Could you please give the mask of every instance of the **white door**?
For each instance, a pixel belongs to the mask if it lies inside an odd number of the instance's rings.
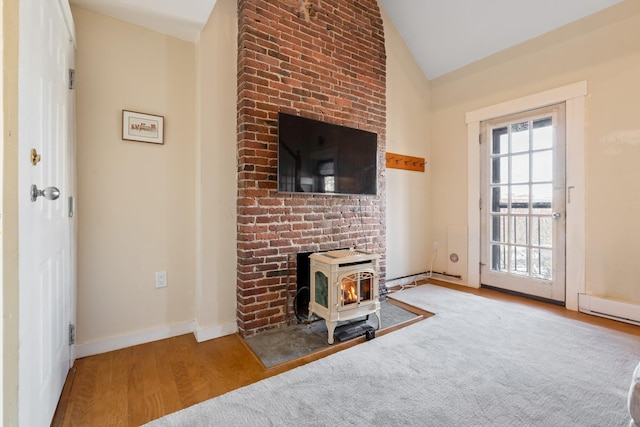
[[[72,93],[69,89],[69,69],[72,65],[74,53],[68,3],[63,0],[20,0],[19,45],[19,262],[19,424],[25,426],[50,426],[71,362],[69,335],[72,309],[71,304],[75,287],[73,272],[73,230],[68,205],[73,181],[70,156],[72,148]],[[47,188],[44,194],[32,200],[32,184],[41,190]],[[32,148],[40,157],[32,161]],[[53,187],[61,192],[56,199]]]
[[[520,114],[481,123],[482,146],[481,151],[482,166],[481,213],[481,284],[552,300],[565,302],[565,158],[564,103]]]

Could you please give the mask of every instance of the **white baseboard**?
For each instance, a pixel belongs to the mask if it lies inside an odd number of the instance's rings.
[[[217,338],[228,335],[235,334],[238,330],[237,323],[235,322],[225,324],[208,328],[204,328],[198,327],[194,332],[195,337],[198,343],[205,341]]]
[[[432,273],[430,277],[431,278],[435,280],[441,281],[449,283],[461,285],[469,287],[474,287],[461,279],[451,276],[443,274],[436,273]]]
[[[578,294],[578,299],[579,311],[581,312],[595,315],[637,325],[640,325],[640,305],[633,304],[584,294]]]
[[[416,284],[416,282],[427,281],[431,279],[437,280],[443,282],[460,285],[473,288],[478,288],[478,286],[474,286],[456,277],[437,273],[422,273],[405,277],[398,279],[386,280],[385,285],[389,288],[396,286],[405,287],[409,287]]]
[[[385,285],[386,287],[391,288],[397,286],[402,286],[413,285],[415,282],[425,280],[429,277],[426,273],[419,273],[421,274],[412,275],[396,279],[386,280]]]
[[[196,322],[192,321],[186,323],[145,331],[88,343],[76,344],[72,350],[72,354],[77,358],[81,358],[146,343],[195,332],[196,328]]]

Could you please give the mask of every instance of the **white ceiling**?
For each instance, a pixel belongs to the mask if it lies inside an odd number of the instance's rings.
[[[471,0],[381,0],[384,7],[427,77],[432,79],[567,24],[606,8],[623,0],[491,0],[487,1]]]
[[[217,0],[70,0],[70,4],[127,22],[144,27],[188,41],[194,42],[198,40],[200,30],[204,27]]]
[[[427,77],[433,79],[454,70],[606,8],[623,0],[498,0],[483,1],[475,0],[381,0],[384,7]],[[70,4],[193,42],[197,41],[199,33],[207,20],[217,0],[70,0]]]

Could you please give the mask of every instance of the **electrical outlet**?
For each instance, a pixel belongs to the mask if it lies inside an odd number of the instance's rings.
[[[155,273],[155,287],[158,288],[162,288],[167,287],[168,283],[167,276],[167,272],[165,271],[160,271]]]
[[[436,253],[439,249],[439,242],[434,242],[433,244],[433,248]]]

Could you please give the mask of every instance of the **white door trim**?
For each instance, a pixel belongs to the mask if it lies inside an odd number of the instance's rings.
[[[578,311],[578,294],[585,292],[585,175],[585,99],[587,95],[587,81],[582,81],[568,85],[472,111],[466,114],[468,147],[468,284],[475,287],[480,287],[480,211],[479,207],[480,193],[480,145],[478,140],[480,133],[480,122],[564,102],[566,103],[566,176],[567,194],[566,232],[566,308]]]

